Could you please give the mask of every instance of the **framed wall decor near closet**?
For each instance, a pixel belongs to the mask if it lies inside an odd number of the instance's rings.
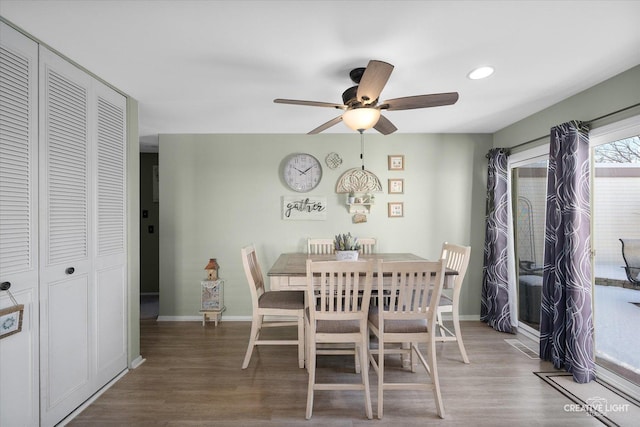
[[[25,308],[22,331],[1,341],[0,425],[55,425],[127,368],[127,320],[126,97],[74,65],[1,21],[0,94],[3,106],[0,130],[0,199],[0,280],[12,282],[12,293]],[[0,295],[1,309],[5,305],[4,296]]]

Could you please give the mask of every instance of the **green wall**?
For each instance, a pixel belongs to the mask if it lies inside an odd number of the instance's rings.
[[[357,133],[350,134],[300,135],[159,135],[160,201],[160,319],[175,320],[196,318],[200,307],[200,281],[209,258],[217,258],[220,265],[220,277],[225,280],[226,319],[248,319],[251,313],[250,296],[240,258],[240,248],[253,242],[256,246],[265,275],[281,252],[305,251],[307,237],[329,237],[342,232],[378,238],[378,252],[412,252],[430,259],[438,258],[443,240],[472,246],[472,256],[462,299],[462,314],[479,317],[480,299],[486,182],[486,153],[492,146],[492,135],[433,134],[429,135],[391,135],[365,134],[365,166],[380,178],[384,191],[376,196],[376,203],[366,223],[354,224],[344,204],[344,195],[335,194],[336,181],[347,169],[360,166],[360,139]],[[319,186],[308,194],[327,197],[327,218],[323,221],[283,221],[281,211],[281,197],[296,194],[285,187],[279,173],[283,159],[294,152],[305,152],[316,156],[323,164],[323,178]],[[391,154],[404,154],[406,170],[394,172],[387,171],[387,157]],[[387,195],[387,178],[405,178],[405,194]],[[404,218],[387,218],[388,201],[404,201]],[[342,167],[330,170],[323,161],[329,152],[337,152],[343,159]]]
[[[628,109],[626,108],[640,103],[640,65],[639,65],[552,106],[500,130],[494,134],[494,147],[509,147],[549,135],[551,127],[572,120],[590,121],[597,118],[605,117],[594,122],[591,127],[594,129],[600,126],[629,117],[640,114],[640,107]],[[531,146],[550,142],[547,137],[534,142]],[[616,114],[611,114],[623,110]]]
[[[139,267],[140,263],[139,253],[140,249],[139,233],[140,225],[139,217],[140,195],[139,170],[140,166],[140,156],[138,118],[138,102],[131,97],[127,97],[127,220],[127,237],[128,241],[127,248],[128,294],[128,355],[129,367],[137,366],[141,359],[140,350],[140,326],[139,322],[140,312],[140,271]]]

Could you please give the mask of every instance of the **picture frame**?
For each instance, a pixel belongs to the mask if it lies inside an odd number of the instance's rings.
[[[388,205],[388,217],[403,217],[404,215],[404,211],[403,202],[389,202]]]
[[[404,179],[400,179],[392,178],[393,179],[388,179],[388,193],[391,194],[403,194],[404,192]]]
[[[1,339],[20,332],[22,328],[24,305],[20,304],[9,307],[8,308],[0,309],[0,339]]]
[[[404,155],[389,155],[388,158],[388,170],[404,170],[405,166]]]

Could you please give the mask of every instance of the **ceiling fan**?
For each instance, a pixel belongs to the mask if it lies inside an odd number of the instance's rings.
[[[370,60],[366,68],[356,68],[350,71],[350,78],[356,85],[345,90],[342,95],[343,104],[275,98],[274,103],[336,108],[344,111],[343,114],[311,130],[308,134],[317,134],[329,128],[342,121],[349,127],[362,133],[363,131],[372,127],[383,135],[391,134],[397,130],[396,126],[385,117],[380,114],[380,110],[404,110],[451,105],[456,103],[459,96],[457,92],[421,95],[404,97],[387,100],[379,103],[378,98],[389,78],[394,66],[386,62],[375,60]]]

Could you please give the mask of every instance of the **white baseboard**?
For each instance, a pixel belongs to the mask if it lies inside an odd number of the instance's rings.
[[[202,322],[202,315],[197,315],[195,316],[158,316],[157,321],[161,322],[162,321],[187,322],[194,321]],[[220,322],[229,321],[251,321],[253,317],[249,316],[234,316],[222,315]]]
[[[480,315],[460,315],[459,317],[460,321],[479,321],[480,319]],[[452,319],[452,314],[450,313],[443,313],[443,320],[447,321],[451,321]]]
[[[184,322],[197,321],[202,322],[202,315],[197,315],[195,316],[158,316],[157,321],[162,322]],[[220,322],[229,321],[251,321],[253,317],[249,316],[236,316],[222,315]],[[480,315],[461,315],[460,318],[461,321],[480,321]],[[451,320],[451,314],[446,314],[442,315],[444,320]],[[269,316],[265,316],[266,321],[272,320]],[[295,320],[295,318],[291,316],[291,320]]]
[[[146,361],[141,355],[138,355],[135,359],[130,362],[130,369],[136,369]]]

